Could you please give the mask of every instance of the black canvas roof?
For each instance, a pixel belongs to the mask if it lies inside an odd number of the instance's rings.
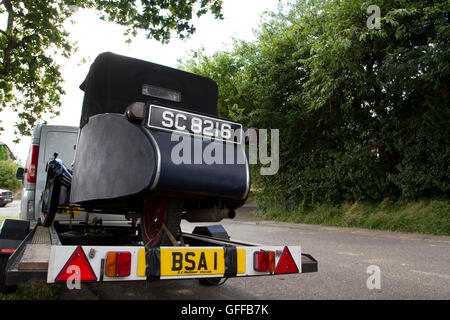
[[[218,89],[216,83],[211,79],[168,67],[137,59],[106,52],[99,55],[92,64],[85,80],[79,87],[85,92],[80,123],[82,128],[91,116],[102,113],[124,113],[127,106],[134,102],[145,102],[150,101],[174,107],[217,116],[217,105]],[[181,93],[181,101],[177,102],[156,98],[143,94],[143,84],[173,90]]]

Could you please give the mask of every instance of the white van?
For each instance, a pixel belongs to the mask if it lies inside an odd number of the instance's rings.
[[[20,219],[30,221],[33,227],[41,216],[42,200],[47,176],[46,167],[49,160],[53,159],[55,151],[58,155],[58,158],[70,169],[75,156],[75,151],[79,128],[71,126],[63,126],[38,124],[34,129],[24,172],[23,181],[24,188],[22,193],[20,213]],[[129,221],[122,215],[113,215],[109,214],[105,215],[90,213],[88,217],[84,211],[74,210],[72,220],[68,210],[63,211],[58,213],[54,221],[67,222],[86,222],[94,218],[101,219],[105,224],[126,225]]]

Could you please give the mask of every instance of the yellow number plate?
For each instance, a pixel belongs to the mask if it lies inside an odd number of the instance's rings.
[[[56,215],[57,214],[65,215],[69,215],[72,213],[76,215],[80,215],[81,213],[81,208],[79,207],[75,207],[59,206],[57,209]]]
[[[202,275],[223,275],[225,272],[224,249],[208,249],[204,248],[200,249],[186,248],[187,249],[177,248],[165,248],[160,250],[161,266],[161,276],[179,276]],[[238,273],[245,273],[245,250],[241,250],[237,249],[238,263]]]

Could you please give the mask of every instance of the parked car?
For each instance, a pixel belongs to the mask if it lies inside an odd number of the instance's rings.
[[[4,207],[7,204],[13,202],[13,196],[12,191],[8,190],[0,189],[0,207]]]

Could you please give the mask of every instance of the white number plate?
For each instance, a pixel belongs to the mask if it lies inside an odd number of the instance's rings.
[[[190,134],[197,136],[211,139],[239,144],[242,142],[242,124],[226,120],[206,116],[170,108],[160,106],[151,104],[150,107],[147,125],[150,128],[166,131]]]

